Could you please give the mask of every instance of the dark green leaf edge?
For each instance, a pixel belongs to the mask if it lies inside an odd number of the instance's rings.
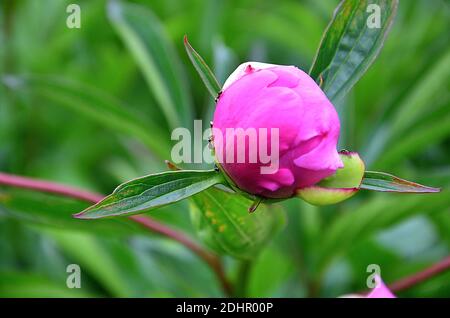
[[[194,67],[198,73],[213,98],[217,98],[221,90],[221,87],[217,79],[209,67],[204,60],[195,50],[191,45],[188,40],[187,35],[184,35],[184,44],[187,53]]]
[[[103,200],[79,213],[72,215],[76,218],[81,219],[96,219],[100,218],[118,216],[138,214],[163,206],[180,201],[220,183],[225,183],[222,174],[214,170],[183,170],[179,171],[168,171],[137,178],[120,185],[114,190],[112,194],[103,199]],[[183,181],[185,182],[189,179],[200,179],[198,182],[194,182],[181,188],[172,190],[168,192],[156,195],[147,200],[141,196],[156,186],[163,186],[164,182],[152,184],[146,183],[148,178],[156,179],[175,175],[191,175],[193,176],[170,180],[166,182],[166,190],[170,183]],[[124,200],[129,200],[133,198],[139,201],[127,208]],[[160,199],[175,192],[180,192],[172,199],[167,198],[167,202]],[[192,189],[194,185],[199,185],[199,183],[204,183],[196,189]],[[144,189],[134,189],[139,186],[144,186]],[[120,204],[125,208],[120,211]],[[154,205],[148,202],[154,200]],[[203,174],[204,178],[200,178]]]
[[[441,191],[441,189],[427,186],[416,183],[402,179],[388,173],[371,171],[366,171],[362,182],[360,188],[361,189],[384,192],[414,193],[436,193]]]

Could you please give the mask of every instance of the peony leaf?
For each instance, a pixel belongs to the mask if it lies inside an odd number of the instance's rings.
[[[118,216],[136,214],[142,213],[168,204],[176,202],[198,193],[214,185],[224,182],[222,175],[218,172],[214,170],[198,171],[182,170],[184,171],[172,171],[155,174],[135,179],[125,183],[116,188],[113,193],[98,203],[73,216],[82,219],[94,219],[113,216]]]
[[[360,187],[362,189],[385,192],[392,192],[415,193],[433,193],[440,192],[440,189],[426,186],[402,179],[387,173],[381,172],[367,171],[364,173],[364,177]]]
[[[398,0],[343,0],[337,8],[332,19],[324,33],[320,45],[309,73],[318,82],[324,82],[321,86],[328,97],[334,102],[343,97],[361,77],[376,58],[381,49],[392,24],[398,4]],[[376,19],[379,12],[379,21]]]
[[[283,213],[280,207],[275,204],[271,205],[261,204],[256,212],[249,214],[248,207],[252,205],[252,201],[236,193],[231,193],[215,188],[211,188],[192,197],[191,216],[193,222],[197,229],[198,234],[207,245],[218,253],[232,256],[241,259],[251,259],[258,255],[260,251],[274,235],[284,222]]]
[[[191,102],[179,59],[174,48],[171,44],[160,22],[154,14],[147,8],[138,4],[126,3],[118,1],[110,1],[108,4],[108,17],[113,26],[136,61],[142,72],[145,79],[169,125],[169,127],[173,128],[189,124],[191,120]]]
[[[213,98],[217,98],[219,93],[220,93],[221,87],[218,81],[213,73],[202,57],[197,53],[188,41],[186,34],[184,37],[184,44],[188,55],[194,67],[198,73]]]

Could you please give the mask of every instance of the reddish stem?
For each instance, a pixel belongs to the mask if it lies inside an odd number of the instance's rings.
[[[103,197],[102,195],[81,190],[55,183],[39,180],[22,177],[3,173],[0,172],[0,184],[6,185],[8,186],[36,190],[43,192],[58,194],[69,197],[92,203],[95,203],[101,200]]]
[[[138,223],[153,232],[170,238],[185,246],[207,263],[216,275],[226,295],[232,295],[232,289],[231,285],[226,277],[221,261],[217,256],[204,249],[190,238],[184,234],[165,225],[149,217],[141,215],[135,215],[128,218]],[[19,176],[2,173],[0,171],[0,184],[8,186],[22,188],[60,195],[92,203],[96,203],[104,198],[102,195],[51,182],[27,178]]]
[[[166,226],[148,217],[141,215],[135,215],[128,217],[131,219],[147,228],[151,229],[152,231],[171,238],[176,241],[182,244],[193,252],[206,262],[214,272],[221,284],[224,291],[228,296],[232,296],[232,288],[226,277],[222,264],[219,258],[215,255],[205,250],[199,245],[192,240],[184,234]]]
[[[399,280],[393,283],[388,286],[391,291],[396,292],[402,291],[414,286],[449,269],[450,269],[450,255],[439,262],[434,264],[420,272],[414,274],[408,277]]]

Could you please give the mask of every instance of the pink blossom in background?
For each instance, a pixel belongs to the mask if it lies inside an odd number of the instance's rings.
[[[377,285],[373,289],[366,297],[367,298],[396,298],[384,283],[381,278],[382,277],[377,276],[375,279]]]

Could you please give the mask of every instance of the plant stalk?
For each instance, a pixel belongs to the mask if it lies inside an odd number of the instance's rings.
[[[249,296],[248,295],[248,286],[250,275],[251,270],[252,262],[248,260],[243,260],[239,265],[238,269],[237,278],[235,285],[235,292],[234,296],[237,297],[241,298]]]
[[[394,292],[397,292],[405,290],[415,286],[423,282],[428,279],[429,279],[450,269],[450,255],[442,260],[419,272],[412,275],[399,280],[393,283],[388,285],[389,289]]]
[[[186,235],[159,222],[149,217],[140,215],[129,216],[130,219],[153,232],[172,239],[183,245],[189,249],[206,263],[215,274],[226,296],[232,296],[232,287],[226,276],[221,260],[218,256],[206,250]],[[14,187],[32,190],[59,195],[72,198],[91,203],[96,203],[104,198],[102,195],[82,190],[56,183],[8,174],[0,172],[0,185],[4,185]]]

